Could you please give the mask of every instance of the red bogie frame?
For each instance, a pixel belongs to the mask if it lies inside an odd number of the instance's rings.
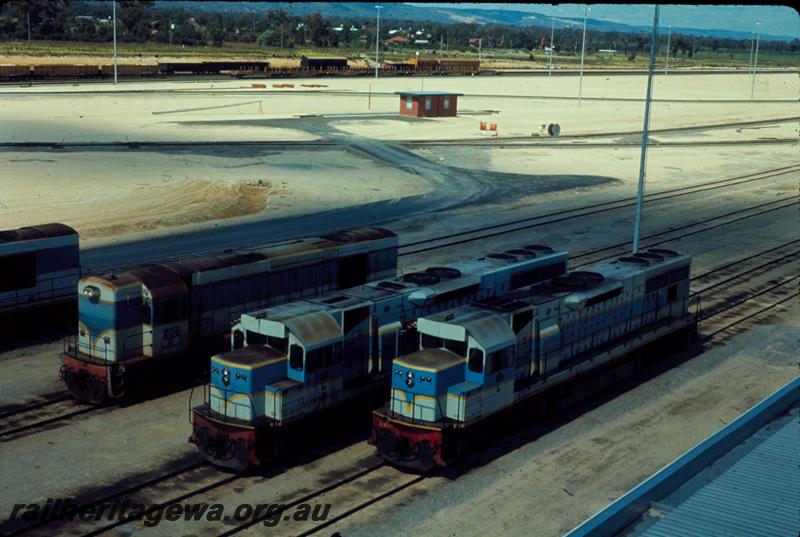
[[[62,356],[63,365],[61,369],[61,375],[69,391],[74,395],[76,399],[82,402],[97,404],[104,402],[108,397],[108,379],[109,373],[107,365],[83,360],[65,353]]]
[[[377,447],[379,456],[391,464],[401,468],[427,473],[437,467],[445,467],[459,455],[461,450],[460,430],[432,425],[421,425],[393,420],[384,410],[377,410],[373,412],[371,443]]]
[[[188,441],[197,446],[205,458],[217,466],[237,471],[242,471],[252,467],[260,466],[262,461],[257,454],[257,430],[253,427],[246,427],[222,423],[207,417],[196,411],[192,411],[192,426],[193,432]]]

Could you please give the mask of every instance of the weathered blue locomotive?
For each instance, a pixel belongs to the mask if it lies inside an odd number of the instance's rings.
[[[0,315],[14,314],[42,307],[56,307],[74,302],[75,288],[80,277],[79,237],[77,232],[70,227],[59,223],[51,223],[36,226],[0,231]]]
[[[288,241],[250,251],[227,251],[221,255],[201,257],[145,266],[117,274],[83,277],[78,284],[78,335],[68,338],[63,356],[62,376],[70,392],[79,400],[94,403],[123,396],[131,385],[151,384],[155,365],[174,366],[193,356],[196,364],[207,364],[206,356],[223,346],[232,322],[248,311],[396,275],[398,239],[394,233],[378,227],[334,233],[317,238]]]
[[[696,329],[696,321],[688,310],[690,256],[663,249],[656,249],[594,266],[587,271],[574,272],[531,287],[419,319],[416,326],[421,335],[421,351],[393,360],[390,402],[374,412],[372,440],[383,459],[397,466],[422,471],[447,465],[466,449],[468,432],[483,425],[494,416],[548,390],[583,375],[598,375],[613,362],[639,348],[666,338],[684,338]]]
[[[392,359],[418,349],[419,338],[414,323],[419,316],[441,311],[548,279],[566,272],[567,254],[538,245],[487,256],[471,263],[449,267],[437,267],[327,295],[250,313],[242,316],[232,333],[232,351],[212,358],[210,380],[203,404],[192,410],[193,433],[190,439],[208,459],[218,465],[238,469],[260,464],[279,454],[281,443],[290,430],[307,427],[309,419],[362,397],[368,405],[372,395],[386,400]],[[366,413],[373,407],[358,404]]]

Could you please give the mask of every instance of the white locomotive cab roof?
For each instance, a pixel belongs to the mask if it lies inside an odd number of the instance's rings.
[[[305,314],[290,319],[286,319],[282,322],[286,327],[303,345],[308,350],[326,343],[341,337],[342,332],[337,322],[331,314],[319,311]]]
[[[417,322],[417,328],[421,333],[454,341],[466,341],[468,335],[477,341],[485,351],[490,352],[513,343],[515,339],[514,333],[505,321],[498,315],[489,311],[467,308],[463,310],[444,312],[428,318],[420,318]]]

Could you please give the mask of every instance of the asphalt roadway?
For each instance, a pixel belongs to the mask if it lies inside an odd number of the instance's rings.
[[[363,138],[334,129],[329,122],[335,118],[307,117],[289,119],[251,120],[263,126],[280,127],[284,123],[340,143],[344,149],[373,159],[377,166],[390,166],[427,179],[435,188],[426,194],[353,206],[348,208],[283,218],[268,218],[260,221],[228,224],[221,222],[213,229],[172,233],[85,249],[81,253],[81,264],[92,272],[118,270],[142,264],[221,252],[225,250],[262,246],[271,242],[329,233],[336,230],[382,224],[405,217],[436,213],[443,210],[502,201],[534,194],[616,182],[615,178],[600,176],[540,176],[464,169],[430,161],[396,145]],[[230,120],[217,123],[241,124],[242,120]]]

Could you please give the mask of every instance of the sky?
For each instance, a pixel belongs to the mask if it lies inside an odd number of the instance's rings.
[[[793,8],[777,5],[690,5],[662,5],[659,25],[683,28],[732,30],[746,32],[756,31],[756,22],[762,22],[758,28],[760,32],[769,35],[781,35],[800,37],[800,14]],[[424,4],[410,3],[413,5],[435,7],[490,9],[500,9],[531,12],[547,15],[566,17],[582,17],[584,4],[573,4],[487,3],[436,3]],[[652,25],[654,6],[650,4],[591,4],[590,18],[639,26]]]

